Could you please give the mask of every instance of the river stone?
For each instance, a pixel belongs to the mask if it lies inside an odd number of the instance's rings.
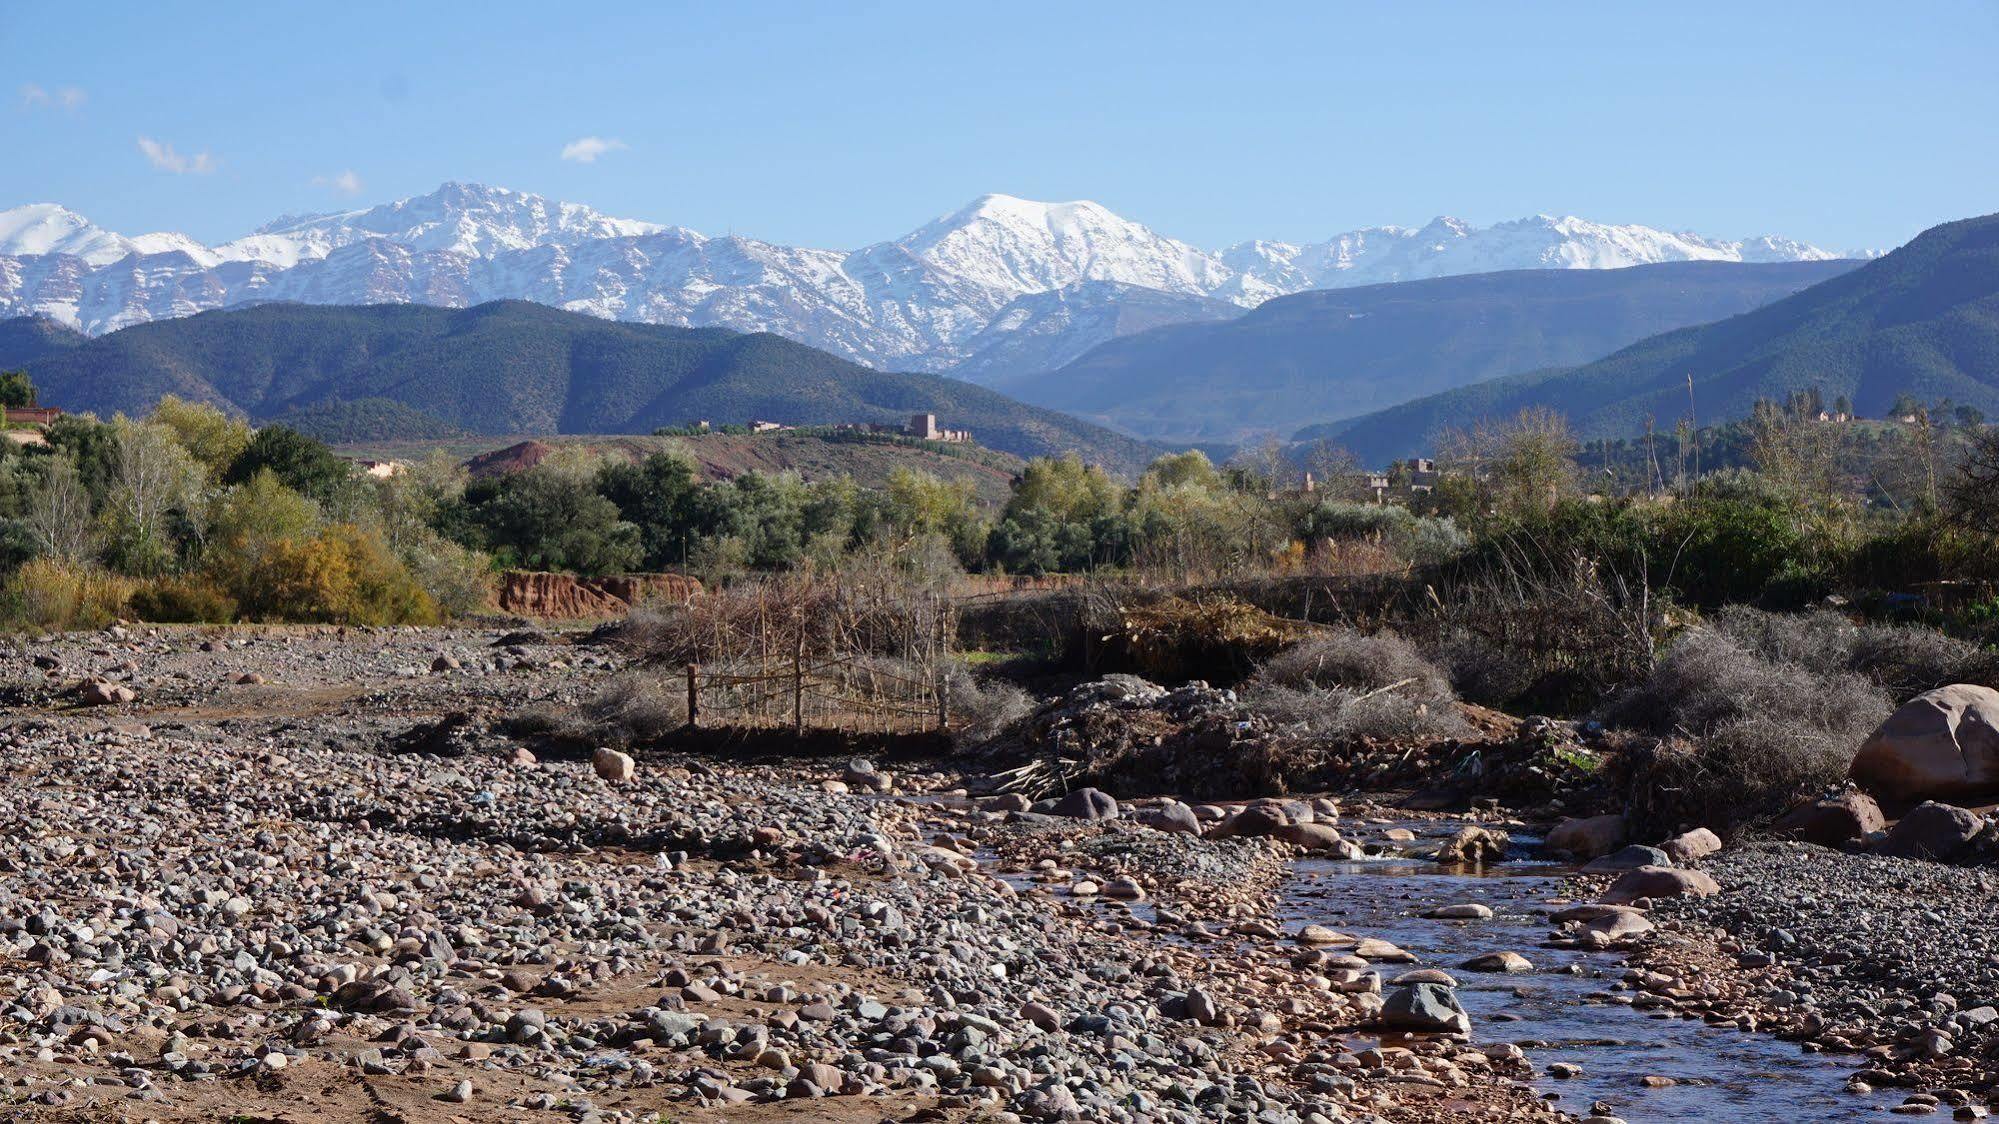
[[[1256,837],[1277,835],[1278,831],[1288,825],[1289,821],[1281,809],[1273,806],[1255,806],[1244,809],[1217,826],[1209,835],[1215,838]]]
[[[1719,892],[1720,888],[1713,878],[1702,871],[1645,866],[1628,871],[1615,880],[1602,897],[1602,901],[1614,904],[1627,904],[1635,900],[1687,896],[1709,896]]]
[[[1882,854],[1898,857],[1948,860],[1958,856],[1985,825],[1984,818],[1969,810],[1933,801],[1926,801],[1911,810],[1897,822],[1879,849]]]
[[[1190,806],[1175,800],[1165,800],[1157,807],[1146,811],[1141,818],[1141,822],[1155,829],[1172,833],[1200,835],[1202,830],[1200,820]]]
[[[1052,814],[1061,817],[1088,820],[1113,820],[1118,818],[1119,806],[1115,798],[1095,788],[1086,787],[1073,790],[1054,803]]]
[[[1438,848],[1434,857],[1438,863],[1478,864],[1503,860],[1510,840],[1506,832],[1493,829],[1468,825],[1461,828]]]
[[[1686,864],[1722,850],[1722,843],[1714,832],[1704,827],[1700,827],[1665,840],[1660,847],[1676,864]]]
[[[1294,822],[1278,828],[1274,833],[1274,837],[1303,848],[1311,852],[1337,852],[1344,858],[1352,847],[1333,826],[1314,822]]]
[[[1462,963],[1460,967],[1468,971],[1506,973],[1524,973],[1533,971],[1533,965],[1520,954],[1509,951],[1500,951],[1475,957]]]
[[[1582,868],[1582,873],[1589,874],[1622,872],[1646,866],[1673,867],[1673,861],[1662,849],[1643,845],[1630,845],[1593,860]]]
[[[1494,917],[1493,910],[1488,906],[1478,903],[1459,903],[1436,907],[1426,912],[1424,916],[1431,919],[1464,920],[1485,920]]]
[[[1625,840],[1627,831],[1626,821],[1622,815],[1613,814],[1586,818],[1572,818],[1564,820],[1548,833],[1543,843],[1544,849],[1586,860],[1608,854]]]
[[[1386,995],[1381,1014],[1383,1025],[1390,1029],[1420,1033],[1450,1033],[1471,1034],[1470,1018],[1459,1003],[1452,989],[1435,983],[1413,983],[1395,988]]]
[[[1828,847],[1841,848],[1856,846],[1873,834],[1885,829],[1886,820],[1878,803],[1866,793],[1850,790],[1837,795],[1807,801],[1792,808],[1772,823],[1771,830],[1774,835]]]
[[[1929,799],[1976,803],[1982,798],[1999,794],[1999,691],[1981,685],[1954,684],[1920,694],[1897,710],[1862,744],[1848,771],[1855,783],[1882,800],[1902,807]]]
[[[592,757],[592,764],[597,776],[605,780],[615,782],[629,782],[635,778],[635,762],[629,755],[606,747],[598,747]]]

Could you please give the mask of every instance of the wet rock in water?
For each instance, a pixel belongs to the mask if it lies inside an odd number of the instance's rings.
[[[1352,939],[1328,927],[1316,924],[1306,924],[1300,928],[1295,938],[1298,943],[1304,945],[1327,945],[1353,943]]]
[[[1462,827],[1440,846],[1435,855],[1436,862],[1474,865],[1503,860],[1511,839],[1506,832],[1489,828],[1468,825]]]
[[[1383,1025],[1389,1029],[1419,1033],[1456,1033],[1469,1035],[1471,1031],[1470,1016],[1459,1003],[1452,989],[1435,983],[1413,983],[1393,988],[1385,997],[1380,1017]]]
[[[1969,810],[1933,801],[1926,801],[1911,810],[1897,822],[1879,848],[1880,853],[1896,857],[1949,860],[1962,854],[1986,824],[1983,817]]]
[[[635,778],[635,762],[632,757],[622,752],[605,747],[600,747],[593,752],[592,765],[596,775],[605,780],[619,783],[630,782]]]
[[[1640,845],[1629,845],[1611,853],[1592,860],[1582,868],[1582,873],[1589,874],[1621,872],[1647,866],[1671,867],[1675,864],[1663,849]]]
[[[1494,917],[1494,911],[1488,906],[1478,903],[1456,903],[1433,908],[1425,912],[1422,916],[1432,919],[1457,920],[1485,920]]]
[[[1703,871],[1655,867],[1641,867],[1627,872],[1614,881],[1602,896],[1603,903],[1625,904],[1642,899],[1655,899],[1688,896],[1707,896],[1719,893],[1720,888],[1713,878]]]
[[[1545,850],[1587,860],[1607,854],[1624,842],[1627,836],[1626,819],[1619,813],[1594,817],[1566,819],[1549,832],[1542,844]]]
[[[1118,818],[1119,806],[1115,798],[1095,788],[1085,787],[1069,792],[1054,803],[1051,814],[1062,817],[1086,820],[1113,820]]]
[[[1275,837],[1314,853],[1329,853],[1340,858],[1354,858],[1363,853],[1358,845],[1343,838],[1337,829],[1328,824],[1314,822],[1285,824],[1274,833]]]
[[[1848,848],[1859,845],[1870,836],[1885,829],[1886,821],[1878,802],[1866,793],[1850,789],[1837,795],[1814,799],[1795,806],[1771,824],[1771,833],[1777,836],[1834,848]]]
[[[1862,745],[1851,763],[1849,774],[1863,789],[1898,806],[1929,800],[1952,800],[1974,802],[1999,793],[1999,690],[1980,685],[1954,684],[1920,694],[1897,710]]]
[[[1359,941],[1354,951],[1354,955],[1371,962],[1415,962],[1418,958],[1413,954],[1388,941],[1377,938],[1365,938]]]
[[[1492,973],[1523,973],[1533,971],[1533,966],[1523,955],[1509,951],[1501,951],[1477,956],[1462,963],[1460,967],[1468,971]]]
[[[1662,843],[1660,849],[1677,864],[1686,864],[1722,850],[1722,842],[1712,830],[1702,827],[1669,838]]]

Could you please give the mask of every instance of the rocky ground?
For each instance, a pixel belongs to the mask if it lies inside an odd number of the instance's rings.
[[[1119,818],[1046,817],[952,796],[951,780],[808,763],[773,768],[643,753],[630,772],[532,748],[503,733],[510,715],[573,704],[620,664],[616,653],[545,636],[478,630],[125,630],[22,641],[0,659],[0,765],[9,781],[0,835],[0,1114],[26,1120],[1009,1120],[1329,1122],[1556,1119],[1527,1086],[1521,1052],[1443,1034],[1378,1045],[1381,1018],[1449,1020],[1448,995],[1417,984],[1381,990],[1396,958],[1350,934],[1280,931],[1268,912],[1290,843],[1266,838],[1204,839]]]
[[[1983,1116],[1986,1096],[1999,1085],[1999,938],[1991,927],[1992,904],[1999,899],[1999,872],[1875,855],[1856,855],[1805,844],[1763,842],[1713,856],[1706,863],[1722,889],[1715,896],[1662,901],[1652,910],[1663,931],[1636,958],[1632,981],[1648,991],[1646,998],[1710,1021],[1773,1032],[1861,1055],[1853,1080],[1857,1087],[1895,1087],[1916,1090],[1903,1112],[1956,1111],[1962,1119]]]

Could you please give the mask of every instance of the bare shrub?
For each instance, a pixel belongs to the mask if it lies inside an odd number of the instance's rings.
[[[641,669],[630,669],[611,676],[576,707],[550,707],[524,712],[512,725],[517,734],[544,734],[563,740],[621,747],[650,743],[686,726],[685,688],[672,677]]]
[[[1692,821],[1725,832],[1748,820],[1780,811],[1797,798],[1839,781],[1858,746],[1892,710],[1888,693],[1858,674],[1766,658],[1732,636],[1703,627],[1684,634],[1645,682],[1616,699],[1606,711],[1606,721],[1684,743],[1628,765],[1633,807],[1677,808],[1679,822],[1654,825],[1668,829]],[[1798,635],[1780,628],[1770,635],[1780,642]],[[1658,790],[1669,790],[1674,798],[1662,801]]]
[[[1406,641],[1392,633],[1365,634],[1353,629],[1339,628],[1316,634],[1268,659],[1246,683],[1241,693],[1247,706],[1279,723],[1325,737],[1372,737],[1388,739],[1463,737],[1470,729],[1461,716],[1448,677]]]
[[[1808,668],[1825,676],[1851,671],[1887,692],[1897,703],[1934,688],[1958,682],[1991,683],[1999,669],[1999,658],[1971,643],[1953,638],[1933,628],[1907,624],[1857,624],[1830,610],[1791,615],[1771,613],[1744,606],[1730,606],[1717,615],[1716,628],[1766,660]]]
[[[947,680],[954,731],[962,742],[977,744],[993,740],[1005,734],[1033,713],[1037,705],[1034,697],[1024,690],[1004,681],[978,679],[962,666],[954,664],[947,673]]]

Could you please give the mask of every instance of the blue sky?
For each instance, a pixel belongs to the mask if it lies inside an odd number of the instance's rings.
[[[0,117],[0,206],[56,200],[126,234],[168,228],[220,242],[282,213],[337,209],[425,192],[448,179],[494,183],[590,204],[607,213],[801,244],[846,247],[895,236],[988,190],[1047,199],[1092,198],[1175,237],[1213,247],[1254,236],[1302,240],[1375,223],[1417,224],[1443,212],[1481,223],[1543,211],[1733,236],[1777,232],[1838,248],[1890,246],[1939,221],[1999,210],[1999,4],[1980,0],[1722,4],[1388,3],[630,4],[373,4],[0,4],[0,56],[10,60]],[[589,136],[617,143],[590,161],[563,158],[564,148]]]

